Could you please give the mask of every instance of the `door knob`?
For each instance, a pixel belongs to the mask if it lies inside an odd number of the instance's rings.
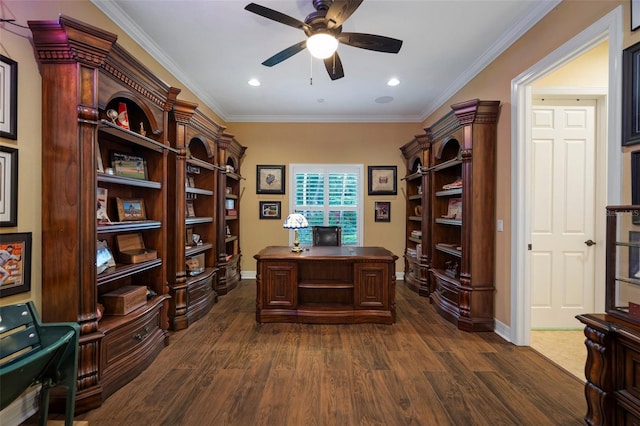
[[[590,247],[596,244],[597,243],[590,239],[586,241],[585,240],[585,244]]]

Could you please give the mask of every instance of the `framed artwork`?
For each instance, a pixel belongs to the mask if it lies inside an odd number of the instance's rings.
[[[187,201],[186,204],[186,217],[191,218],[196,217],[194,204],[193,201]]]
[[[623,51],[622,76],[623,76],[622,85],[622,145],[629,145],[640,144],[640,41]]]
[[[0,297],[3,297],[20,293],[29,292],[31,287],[31,252],[32,234],[30,233],[20,233],[0,234]]]
[[[397,166],[368,166],[368,195],[397,195]]]
[[[0,227],[12,227],[17,226],[17,207],[18,185],[18,150],[10,147],[0,146]]]
[[[17,62],[0,54],[0,113],[0,136],[5,138],[17,140]]]
[[[261,194],[285,194],[285,165],[257,165],[257,171],[256,175],[257,179],[256,186],[256,193]]]
[[[147,166],[144,158],[127,154],[112,152],[111,155],[112,166],[114,170],[114,174],[117,176],[147,180]]]
[[[630,10],[631,20],[631,31],[634,31],[640,28],[640,0],[630,0],[631,6]]]
[[[629,251],[629,277],[632,278],[640,279],[640,231],[629,231],[629,240],[630,244]]]
[[[139,221],[146,220],[146,215],[144,203],[144,199],[130,198],[118,198],[116,199],[117,203],[118,214],[120,222],[127,221]]]
[[[391,202],[375,202],[375,222],[390,222],[390,214]]]
[[[281,202],[277,201],[259,201],[259,219],[281,219]]]
[[[640,150],[631,152],[631,201],[633,205],[640,205]],[[640,225],[640,217],[635,216],[632,218],[632,222],[637,225]]]

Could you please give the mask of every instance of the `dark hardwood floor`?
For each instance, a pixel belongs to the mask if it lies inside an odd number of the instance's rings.
[[[582,382],[530,348],[514,346],[493,333],[468,333],[460,331],[437,315],[427,299],[410,291],[399,281],[397,288],[397,323],[390,325],[340,325],[256,324],[255,319],[255,281],[245,280],[234,290],[220,299],[207,316],[185,330],[172,333],[170,345],[160,354],[153,366],[106,400],[100,408],[76,416],[76,420],[86,420],[92,425],[333,425],[582,425],[586,406]]]

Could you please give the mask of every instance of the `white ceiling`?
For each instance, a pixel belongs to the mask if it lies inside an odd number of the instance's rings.
[[[560,2],[557,0],[365,0],[343,25],[343,31],[376,34],[404,40],[399,54],[382,53],[341,45],[338,49],[346,77],[331,82],[321,59],[312,59],[306,50],[270,68],[260,64],[279,51],[306,39],[304,32],[243,10],[250,0],[90,0],[224,120],[230,122],[421,122]],[[252,0],[257,4],[270,8],[302,21],[314,10],[311,0]],[[391,76],[398,78],[401,84],[390,88],[386,83]],[[262,85],[254,88],[247,83],[250,78],[258,78]]]

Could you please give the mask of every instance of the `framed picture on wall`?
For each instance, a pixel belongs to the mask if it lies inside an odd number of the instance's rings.
[[[640,205],[640,150],[631,152],[631,201],[633,205]],[[632,222],[637,225],[640,225],[640,217],[635,216],[632,218]]]
[[[368,166],[368,195],[397,195],[397,166]]]
[[[0,146],[0,227],[12,227],[17,226],[17,207],[18,185],[18,150],[10,147]]]
[[[257,165],[257,170],[256,194],[285,194],[285,175],[286,173],[284,165]]]
[[[32,233],[20,233],[0,234],[0,298],[11,295],[30,291],[31,284],[30,280],[31,276],[31,250]]]
[[[391,202],[375,202],[375,222],[390,222],[390,214]]]
[[[623,50],[622,74],[622,145],[629,145],[640,144],[640,42],[639,42]]]
[[[0,54],[0,81],[0,110],[3,114],[0,114],[0,136],[8,139],[17,140],[17,134],[17,62]]]
[[[631,31],[634,31],[640,28],[640,0],[630,0],[630,4],[631,10],[630,9],[631,21]]]
[[[259,201],[259,219],[281,219],[281,201]]]

